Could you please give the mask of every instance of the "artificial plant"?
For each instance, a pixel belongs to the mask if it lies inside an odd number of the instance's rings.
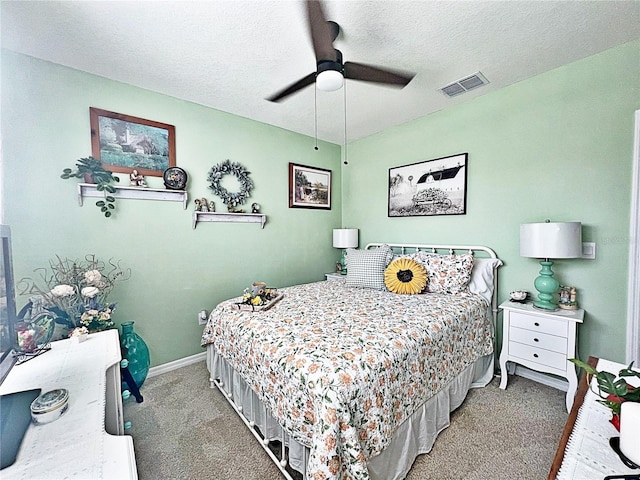
[[[96,206],[100,208],[105,217],[110,217],[115,207],[115,197],[111,195],[117,191],[111,183],[114,182],[119,182],[119,177],[114,176],[112,172],[105,169],[100,161],[90,156],[90,157],[78,159],[76,163],[76,169],[65,168],[61,176],[62,179],[79,178],[95,183],[97,190],[104,192],[104,200],[100,200],[96,202]]]

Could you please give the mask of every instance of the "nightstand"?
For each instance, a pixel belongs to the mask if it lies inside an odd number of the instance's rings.
[[[570,412],[578,382],[575,365],[568,360],[575,357],[577,323],[583,323],[584,309],[568,310],[546,311],[535,308],[530,302],[524,304],[507,301],[498,306],[503,310],[503,331],[502,348],[499,361],[501,373],[500,389],[506,389],[508,379],[507,370],[507,362],[514,362],[536,371],[553,374],[567,379],[569,383],[566,399],[566,407]]]
[[[341,275],[343,274],[332,272],[334,273],[327,273],[325,274],[326,278],[326,280],[337,280],[341,279],[346,278],[346,275]]]

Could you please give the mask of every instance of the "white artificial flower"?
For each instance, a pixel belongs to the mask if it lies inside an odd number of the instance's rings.
[[[87,328],[83,326],[84,327],[79,327],[75,328],[72,332],[72,336],[79,336],[83,335],[88,334],[88,330]]]
[[[94,298],[100,291],[97,287],[91,286],[86,287],[82,288],[81,292],[82,296],[89,298]]]
[[[63,284],[55,286],[50,292],[53,296],[58,297],[66,297],[71,296],[75,294],[75,290],[72,286],[64,284]]]
[[[101,280],[102,276],[100,272],[97,270],[91,270],[84,273],[85,282],[91,285],[94,285]]]

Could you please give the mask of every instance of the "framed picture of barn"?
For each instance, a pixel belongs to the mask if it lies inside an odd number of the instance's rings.
[[[308,208],[331,209],[331,178],[332,174],[331,170],[324,169],[289,163],[289,208]]]
[[[466,215],[467,172],[468,152],[455,155],[416,163],[389,169],[388,190],[388,217],[450,215]]]
[[[171,125],[90,107],[90,116],[92,152],[93,157],[100,160],[104,168],[113,172],[128,173],[135,169],[142,175],[162,177],[163,173],[167,168],[176,166],[175,140],[175,127]]]

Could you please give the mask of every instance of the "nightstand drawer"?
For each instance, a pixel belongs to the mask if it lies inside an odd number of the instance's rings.
[[[341,280],[346,278],[346,275],[343,275],[339,273],[327,273],[325,274],[326,280],[332,280],[330,281],[337,280]]]
[[[568,337],[568,328],[567,321],[563,319],[557,320],[537,316],[513,311],[510,316],[510,322],[512,327],[516,327],[557,336]]]
[[[554,368],[563,371],[567,370],[567,355],[515,342],[509,341],[509,355],[512,357],[516,357],[525,360]]]
[[[509,332],[509,340],[519,343],[531,346],[535,348],[539,348],[556,352],[566,355],[567,353],[567,345],[568,341],[566,336],[557,336],[520,328],[512,327]]]

